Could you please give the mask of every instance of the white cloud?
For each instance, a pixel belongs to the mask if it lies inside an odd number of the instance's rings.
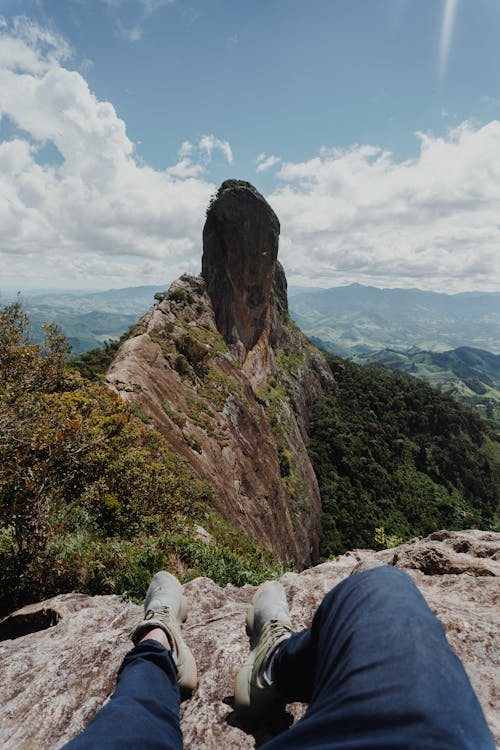
[[[318,156],[302,163],[284,163],[278,175],[283,182],[268,198],[280,219],[282,228],[281,257],[292,281],[332,286],[355,281],[391,286],[417,286],[445,291],[472,289],[500,289],[500,213],[500,121],[493,121],[481,128],[466,123],[450,131],[445,138],[419,133],[420,151],[416,158],[398,163],[389,152],[371,146],[357,145],[347,150],[322,149]]]
[[[182,143],[177,155],[179,160],[174,166],[167,169],[167,173],[175,177],[185,178],[190,177],[198,177],[206,170],[212,159],[213,152],[217,150],[221,151],[229,164],[233,164],[233,157],[230,145],[227,141],[223,141],[217,138],[213,135],[204,135],[199,140],[196,145],[187,140]]]
[[[281,161],[279,157],[272,155],[268,156],[264,153],[260,153],[256,160],[256,172],[261,172],[266,170],[276,165]]]
[[[66,69],[61,61],[69,55],[69,48],[62,40],[24,21],[11,28],[0,28],[0,117],[8,117],[18,130],[15,138],[0,143],[0,268],[12,269],[12,277],[20,266],[10,262],[13,257],[22,257],[32,270],[37,286],[48,285],[58,275],[78,284],[90,278],[98,287],[103,277],[139,284],[155,275],[159,278],[198,269],[201,255],[201,233],[206,206],[216,187],[202,176],[215,150],[219,150],[230,163],[233,156],[229,143],[210,135],[203,136],[197,144],[182,143],[177,166],[162,172],[138,162],[124,124],[111,104],[97,99],[80,73]],[[46,144],[54,144],[60,155],[60,164],[37,162],[37,151]]]
[[[207,162],[209,162],[215,150],[220,150],[229,164],[233,164],[233,156],[231,147],[228,141],[219,139],[212,135],[203,135],[198,144],[198,147]]]

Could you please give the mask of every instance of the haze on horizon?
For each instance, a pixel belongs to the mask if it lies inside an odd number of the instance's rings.
[[[202,229],[209,198],[225,178],[249,179],[267,198],[281,220],[280,257],[292,286],[336,287],[355,282],[384,288],[411,287],[451,293],[463,291],[500,291],[500,49],[498,43],[500,5],[493,0],[440,0],[412,3],[408,0],[313,0],[270,0],[264,7],[221,0],[68,0],[65,4],[41,0],[2,0],[0,23],[0,292],[33,289],[105,289],[165,283],[185,272],[199,273]]]

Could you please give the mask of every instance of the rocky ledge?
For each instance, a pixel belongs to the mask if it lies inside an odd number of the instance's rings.
[[[65,594],[15,612],[0,623],[0,670],[2,675],[3,697],[0,719],[0,743],[4,750],[37,750],[41,747],[57,748],[81,730],[111,694],[120,661],[130,646],[127,636],[140,614],[140,608],[115,596],[90,597],[80,594]],[[449,643],[462,659],[498,743],[500,739],[500,722],[498,717],[499,619],[500,534],[481,531],[441,532],[375,554],[384,562],[404,568],[419,587],[434,612],[446,626]],[[183,704],[181,718],[186,747],[196,750],[256,747],[270,735],[257,735],[236,723],[231,704],[234,675],[246,655],[245,614],[255,590],[251,586],[221,588],[208,579],[198,578],[183,587],[191,608],[184,634],[197,659],[201,685],[192,699]],[[337,559],[298,574],[288,573],[282,577],[296,629],[308,626],[314,612],[327,591],[349,575],[358,562],[375,553],[357,549]],[[305,708],[299,704],[290,706],[290,721],[298,719]]]

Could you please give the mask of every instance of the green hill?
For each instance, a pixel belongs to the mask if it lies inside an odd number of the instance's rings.
[[[408,373],[442,390],[476,411],[489,420],[496,430],[500,432],[500,356],[484,350],[468,347],[461,347],[454,350],[443,352],[432,352],[416,350],[402,351],[386,349],[376,353],[356,358],[359,363],[368,362],[376,362]]]
[[[492,528],[497,518],[500,493],[500,438],[475,414],[448,396],[415,379],[378,365],[361,366],[330,355],[329,359],[337,384],[336,392],[315,403],[311,429],[310,453],[320,486],[323,505],[323,528],[322,555],[331,555],[352,547],[371,547],[381,537],[393,536],[405,539],[441,528]]]

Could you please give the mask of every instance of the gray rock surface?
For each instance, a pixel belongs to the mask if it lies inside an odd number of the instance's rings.
[[[0,718],[0,745],[6,750],[35,750],[59,747],[85,726],[112,692],[118,664],[130,646],[127,636],[140,614],[140,608],[115,596],[91,597],[69,593],[13,613],[0,624],[0,670],[3,696]],[[478,531],[439,532],[424,539],[415,540],[396,549],[377,552],[358,550],[299,574],[288,573],[281,578],[286,590],[295,628],[307,627],[323,596],[368,556],[403,567],[417,583],[433,610],[446,626],[449,642],[462,659],[496,737],[500,741],[499,700],[499,618],[500,534]],[[186,749],[212,750],[254,748],[268,737],[251,735],[235,723],[229,700],[233,692],[234,675],[247,653],[244,618],[255,589],[249,586],[221,588],[208,579],[198,578],[183,587],[191,608],[184,635],[196,655],[201,685],[192,699],[183,704],[181,717]],[[305,708],[297,704],[289,708],[297,720]],[[440,560],[432,573],[426,560]]]

